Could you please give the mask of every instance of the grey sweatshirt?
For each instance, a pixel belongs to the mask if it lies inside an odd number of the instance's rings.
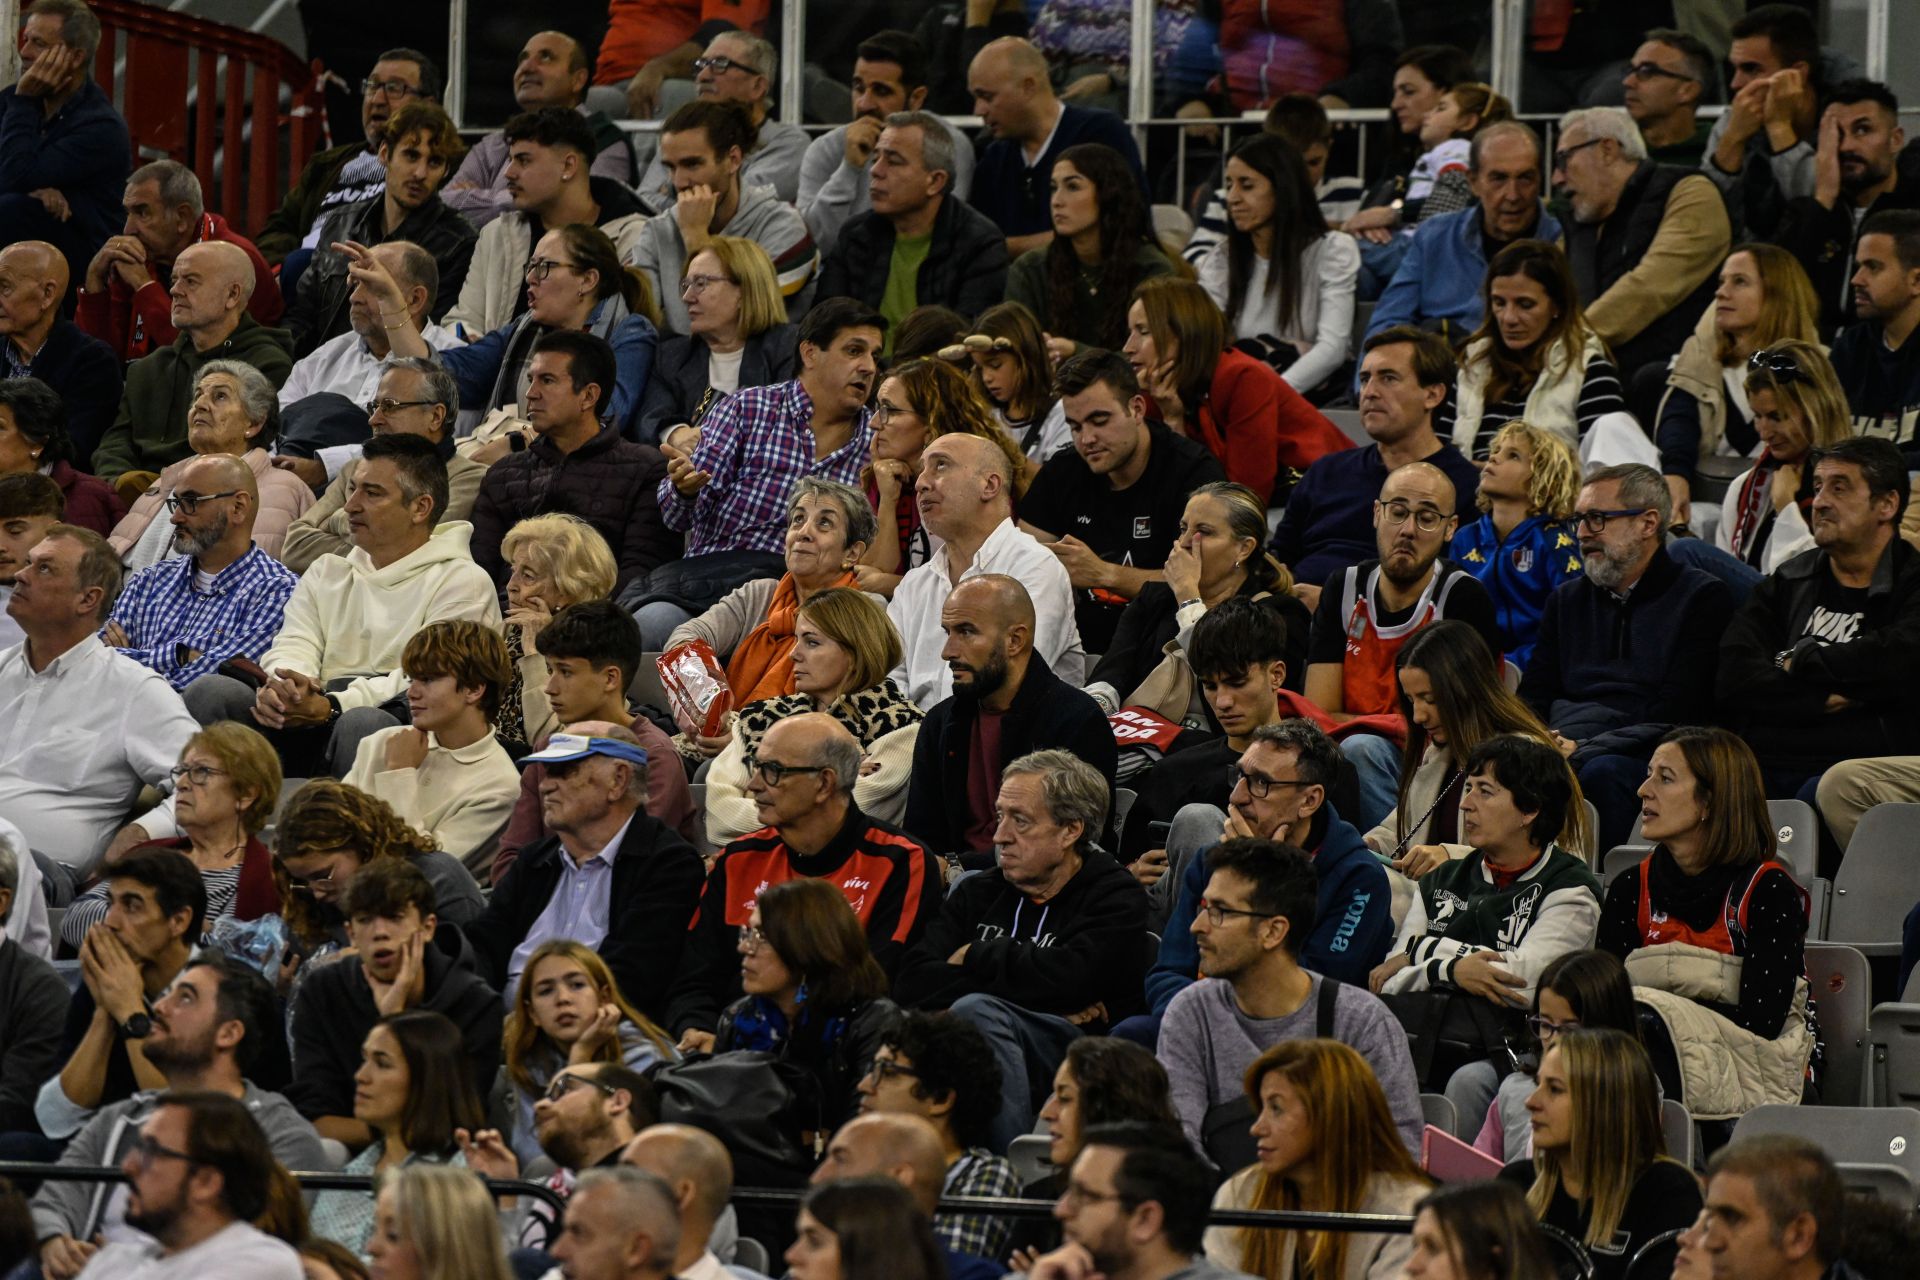
[[[743,179],[738,209],[724,227],[714,233],[756,241],[769,255],[790,319],[797,322],[811,305],[820,256],[803,219],[794,207],[778,199],[770,188],[747,185]],[[689,319],[680,285],[686,269],[686,248],[671,199],[662,212],[647,220],[624,260],[647,275],[662,312],[664,332],[687,334]]]

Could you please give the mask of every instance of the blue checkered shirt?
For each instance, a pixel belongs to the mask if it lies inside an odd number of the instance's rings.
[[[204,594],[194,586],[196,559],[183,555],[166,559],[131,576],[109,619],[120,624],[132,644],[121,651],[164,677],[177,690],[236,656],[259,661],[282,627],[285,608],[299,578],[256,545],[215,575]],[[182,662],[182,647],[200,656]]]

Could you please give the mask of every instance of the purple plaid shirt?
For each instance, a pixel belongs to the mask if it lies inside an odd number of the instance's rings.
[[[208,592],[202,594],[194,585],[196,559],[185,554],[166,559],[132,575],[109,617],[127,633],[131,646],[120,651],[161,675],[177,690],[236,656],[259,661],[281,629],[285,608],[299,578],[256,545],[213,577]],[[199,652],[200,657],[182,663],[179,647]]]
[[[872,435],[869,412],[863,408],[848,443],[822,460],[815,458],[811,399],[798,380],[770,386],[743,388],[715,405],[701,424],[701,440],[690,461],[713,477],[692,500],[681,495],[667,478],[659,481],[658,502],[667,527],[688,533],[686,556],[742,549],[782,554],[792,485],[802,477],[813,475],[859,487],[861,471],[870,461]]]

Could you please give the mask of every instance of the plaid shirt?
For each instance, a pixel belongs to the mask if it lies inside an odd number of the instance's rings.
[[[1010,1161],[980,1148],[972,1148],[949,1168],[942,1196],[966,1197],[1020,1198],[1022,1187]],[[936,1241],[954,1252],[974,1255],[998,1261],[1006,1256],[1011,1241],[1012,1225],[1009,1219],[977,1215],[940,1214],[933,1219],[932,1228]]]
[[[708,472],[712,478],[691,500],[681,495],[668,478],[660,481],[656,496],[665,522],[670,529],[689,533],[686,556],[740,549],[782,554],[792,485],[799,479],[812,474],[860,488],[860,471],[869,463],[872,434],[868,411],[862,408],[848,443],[823,459],[816,459],[811,424],[813,403],[798,379],[773,386],[744,388],[716,404],[701,424],[701,440],[691,457],[694,468]]]
[[[183,555],[166,559],[131,576],[109,619],[119,624],[131,643],[120,651],[163,676],[177,690],[199,677],[213,672],[224,662],[239,655],[258,662],[281,628],[285,609],[299,578],[256,546],[215,575],[206,593],[195,588],[196,558]],[[198,652],[198,658],[182,662],[182,648]]]

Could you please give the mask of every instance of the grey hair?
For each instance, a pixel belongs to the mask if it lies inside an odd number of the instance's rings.
[[[647,764],[623,760],[614,762],[626,765],[630,772],[626,798],[637,803],[644,812],[648,796],[647,791],[649,770],[653,762],[650,758]],[[644,746],[630,729],[613,724],[608,730],[598,736],[622,742],[645,750]]]
[[[778,84],[778,53],[774,45],[765,39],[742,30],[730,30],[722,33],[746,50],[755,70],[769,80],[770,90]]]
[[[1099,772],[1070,752],[1060,749],[1048,749],[1029,753],[1004,766],[1001,773],[1002,782],[1013,776],[1030,775],[1040,777],[1049,815],[1058,826],[1078,822],[1082,829],[1074,847],[1084,855],[1103,830],[1110,803],[1109,787]]]
[[[20,859],[23,853],[16,848],[12,837],[0,831],[0,890],[17,892],[20,879]]]
[[[277,406],[277,395],[266,375],[253,365],[239,360],[222,359],[211,361],[202,366],[195,378],[194,391],[198,392],[202,383],[210,375],[223,374],[233,377],[239,385],[243,405],[250,421],[269,424]]]
[[[1282,751],[1296,753],[1295,773],[1304,785],[1318,785],[1331,789],[1337,780],[1341,756],[1337,744],[1321,729],[1310,721],[1300,718],[1291,718],[1257,727],[1250,736],[1251,742],[1269,744]]]
[[[846,484],[816,476],[804,476],[795,483],[789,503],[789,519],[798,508],[801,498],[829,499],[842,509],[846,521],[848,546],[856,542],[871,546],[877,533],[877,520],[871,505],[863,493]]]
[[[1583,486],[1616,481],[1619,486],[1619,501],[1623,507],[1656,510],[1660,518],[1660,528],[1664,531],[1672,520],[1672,496],[1659,471],[1645,464],[1627,463],[1598,468],[1583,477]]]
[[[387,370],[403,370],[420,374],[426,381],[426,391],[429,398],[445,410],[443,430],[450,430],[459,412],[459,393],[458,384],[449,371],[436,360],[425,357],[392,357],[387,362]]]
[[[1615,142],[1624,158],[1637,162],[1647,159],[1646,145],[1638,126],[1629,113],[1622,107],[1595,106],[1572,110],[1562,116],[1558,125],[1559,134],[1563,139],[1569,130],[1577,126],[1586,128],[1591,140],[1609,139]]]
[[[374,249],[393,249],[396,257],[395,268],[392,273],[403,289],[409,292],[415,287],[424,287],[429,311],[432,307],[440,288],[440,273],[437,261],[432,254],[415,242],[404,240],[388,241]]]
[[[83,55],[87,73],[91,76],[91,65],[102,41],[102,29],[98,18],[82,0],[36,0],[27,12],[27,16],[50,15],[61,18],[61,38],[64,43],[79,50]]]
[[[650,1266],[669,1267],[679,1248],[681,1229],[678,1200],[670,1184],[657,1174],[626,1163],[581,1171],[576,1186],[576,1194],[605,1187],[616,1191],[626,1202],[622,1220],[629,1229],[635,1229],[647,1235],[653,1247],[647,1262]]]
[[[885,125],[890,128],[918,128],[922,136],[921,154],[922,165],[930,172],[943,172],[948,175],[947,194],[951,194],[955,171],[955,151],[952,138],[940,117],[930,112],[917,110],[892,113],[885,118]]]
[[[193,219],[198,219],[205,212],[203,191],[199,180],[190,168],[170,158],[151,162],[135,170],[127,180],[127,188],[150,180],[158,185],[161,202],[169,209],[184,205],[189,206]]]
[[[1470,171],[1476,174],[1480,171],[1484,149],[1493,139],[1510,134],[1522,135],[1533,147],[1535,155],[1535,167],[1539,168],[1542,155],[1542,145],[1538,134],[1529,126],[1517,120],[1506,120],[1487,126],[1474,135],[1470,143]]]
[[[864,756],[860,743],[849,735],[844,737],[836,736],[828,738],[815,752],[814,766],[833,770],[837,791],[850,795],[854,790]]]

